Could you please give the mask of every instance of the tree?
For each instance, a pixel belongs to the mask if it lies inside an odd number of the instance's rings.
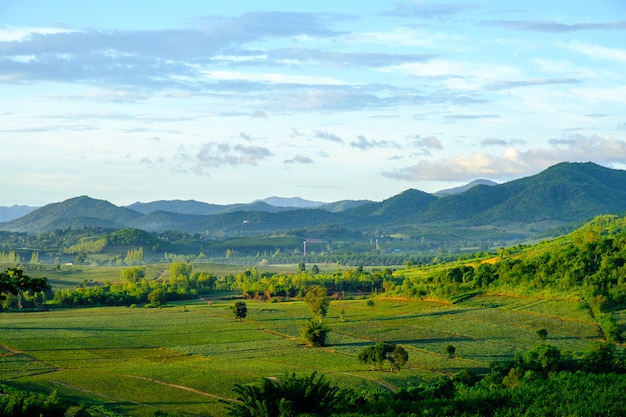
[[[233,305],[232,310],[234,314],[237,321],[242,321],[247,315],[247,306],[245,302],[243,301],[238,301]]]
[[[304,298],[305,301],[309,306],[313,314],[321,324],[327,313],[328,309],[330,305],[330,299],[327,295],[327,288],[317,285],[310,288],[307,292]]]
[[[120,274],[122,280],[128,282],[135,283],[139,281],[145,277],[145,267],[132,267],[128,268],[122,268]]]
[[[174,282],[178,280],[187,280],[190,278],[192,271],[193,267],[190,263],[177,262],[173,262],[170,266],[170,280]]]
[[[540,328],[542,329],[538,329],[536,332],[537,335],[540,340],[546,340],[548,336],[548,330],[544,328]]]
[[[157,288],[148,294],[148,300],[150,304],[156,307],[161,307],[165,302],[165,300],[166,294],[164,290],[160,288]]]
[[[375,303],[373,299],[368,299],[368,302],[367,300],[366,304],[371,310],[374,310],[375,306]]]
[[[302,330],[302,335],[307,344],[312,347],[321,347],[326,346],[327,342],[327,337],[330,330],[323,322],[312,319],[305,324]]]
[[[445,348],[448,358],[454,358],[456,350],[456,349],[452,344],[448,344]]]
[[[23,270],[16,268],[9,268],[0,274],[0,301],[7,299],[5,294],[9,293],[17,296],[27,291],[30,291],[38,293],[50,288],[46,277],[38,278],[32,278],[23,274]]]
[[[376,344],[366,347],[359,352],[357,358],[360,363],[369,364],[373,370],[382,371],[383,365],[386,360],[390,365],[390,371],[398,370],[408,362],[408,354],[405,349],[398,345],[384,342],[377,342]]]
[[[347,400],[343,392],[326,381],[323,375],[318,377],[315,371],[309,376],[298,377],[294,374],[286,374],[276,379],[264,378],[256,384],[236,385],[233,390],[237,395],[236,401],[220,401],[226,404],[228,415],[236,417],[284,417],[301,415],[320,416],[327,416],[340,411],[342,406]]]

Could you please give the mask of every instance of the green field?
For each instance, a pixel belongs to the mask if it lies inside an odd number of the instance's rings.
[[[467,369],[484,372],[492,361],[504,361],[540,343],[535,331],[540,328],[548,329],[548,342],[565,351],[582,352],[593,340],[602,339],[601,331],[587,309],[572,301],[494,296],[481,296],[451,306],[439,302],[376,298],[374,308],[367,307],[365,299],[333,301],[326,320],[331,330],[328,348],[306,348],[300,337],[300,329],[312,313],[302,301],[275,303],[248,300],[248,317],[242,322],[235,321],[231,308],[233,300],[200,300],[170,305],[161,309],[114,307],[51,310],[47,312],[0,313],[0,381],[18,388],[44,391],[57,390],[59,394],[76,401],[100,403],[117,412],[137,416],[152,416],[156,409],[217,416],[224,415],[224,407],[217,400],[232,398],[233,384],[252,382],[262,377],[280,376],[287,371],[305,375],[318,370],[339,386],[360,389],[374,387],[401,388]],[[372,372],[369,367],[358,363],[356,356],[363,347],[380,340],[401,344],[409,353],[408,365],[398,373]],[[449,343],[456,347],[456,358],[449,359],[444,350]]]

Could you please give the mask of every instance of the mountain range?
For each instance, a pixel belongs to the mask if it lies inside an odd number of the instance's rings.
[[[437,195],[411,189],[380,202],[364,201],[345,201],[328,204],[297,199],[281,199],[276,197],[247,204],[220,206],[191,200],[157,201],[149,203],[135,203],[127,207],[119,207],[107,201],[82,196],[44,206],[13,220],[0,223],[0,230],[33,233],[69,228],[98,227],[110,229],[133,228],[154,232],[171,230],[194,233],[218,233],[222,236],[250,236],[333,225],[366,234],[371,233],[411,232],[427,226],[472,228],[510,224],[525,225],[555,225],[587,220],[601,214],[619,214],[626,211],[626,171],[608,168],[592,163],[575,163],[563,162],[535,175],[500,184],[482,181],[467,188]],[[286,207],[288,200],[293,204]]]

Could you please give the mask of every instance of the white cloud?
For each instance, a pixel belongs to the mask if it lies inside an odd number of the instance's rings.
[[[626,63],[626,50],[624,49],[611,48],[603,46],[580,42],[571,42],[564,45],[566,47],[595,59],[600,59],[613,61],[621,63]]]
[[[19,42],[27,39],[34,34],[41,34],[45,35],[63,33],[68,33],[73,32],[72,30],[57,28],[47,28],[25,27],[18,27],[7,26],[0,28],[0,42]]]
[[[322,85],[347,85],[348,83],[334,78],[318,76],[295,75],[280,73],[249,73],[234,71],[207,70],[202,72],[207,79],[214,81],[239,81],[266,82],[280,84]]]
[[[429,181],[466,181],[479,177],[489,177],[493,179],[508,179],[533,173],[563,161],[580,162],[593,161],[597,163],[606,165],[623,163],[626,158],[626,141],[604,139],[596,136],[573,135],[563,139],[550,141],[550,147],[544,148],[534,148],[523,151],[511,146],[499,155],[493,155],[481,152],[462,155],[457,155],[433,161],[429,160],[421,160],[415,165],[392,171],[383,172],[382,175],[391,178],[414,181],[424,180]]]

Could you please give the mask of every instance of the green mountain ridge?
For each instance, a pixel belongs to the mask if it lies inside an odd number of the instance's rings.
[[[593,163],[561,163],[535,175],[496,185],[478,185],[462,193],[438,197],[412,188],[380,202],[363,202],[355,207],[347,206],[345,210],[333,211],[322,207],[310,209],[294,208],[269,208],[267,203],[259,202],[254,205],[232,205],[220,213],[202,214],[203,209],[219,207],[193,201],[199,213],[179,213],[155,209],[179,204],[189,211],[189,202],[174,201],[169,204],[158,202],[141,206],[143,213],[124,207],[119,207],[105,201],[82,196],[44,206],[16,220],[0,224],[1,231],[36,233],[58,229],[87,227],[118,228],[136,228],[151,232],[161,232],[169,230],[192,233],[218,233],[222,236],[253,236],[328,225],[335,225],[363,233],[414,233],[417,229],[434,226],[456,228],[478,227],[517,222],[523,225],[544,223],[553,225],[588,220],[601,214],[618,214],[626,211],[626,171],[607,168]]]

